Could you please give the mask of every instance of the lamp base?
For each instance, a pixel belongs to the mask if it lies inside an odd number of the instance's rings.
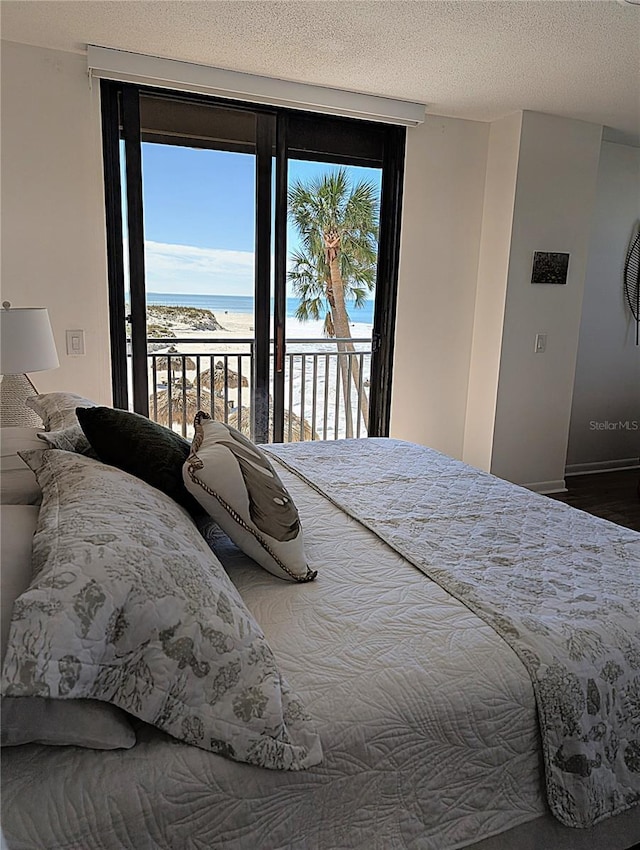
[[[25,405],[26,400],[38,392],[25,374],[3,375],[0,385],[0,423],[1,427],[17,426],[42,428],[42,421],[37,414]]]

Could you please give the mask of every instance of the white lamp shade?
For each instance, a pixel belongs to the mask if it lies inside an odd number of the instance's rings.
[[[47,308],[5,308],[0,310],[0,373],[4,375],[26,373],[58,368],[59,363]]]

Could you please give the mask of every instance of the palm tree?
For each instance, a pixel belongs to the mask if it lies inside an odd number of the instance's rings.
[[[338,351],[348,353],[355,351],[351,336],[347,303],[352,300],[356,307],[363,304],[375,285],[378,229],[379,200],[378,191],[372,182],[362,181],[352,185],[344,168],[307,182],[295,181],[288,193],[289,216],[299,232],[302,247],[291,255],[292,266],[287,276],[300,300],[295,316],[302,321],[324,317],[324,331],[327,336],[338,338]],[[347,436],[353,436],[353,429],[347,359],[339,357],[345,402]],[[361,395],[361,411],[366,427],[369,419],[368,400],[364,391]],[[357,358],[351,358],[354,384],[359,387],[360,371]]]

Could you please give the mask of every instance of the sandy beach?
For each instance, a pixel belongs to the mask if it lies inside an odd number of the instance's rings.
[[[303,322],[287,317],[286,325],[287,355],[285,359],[285,441],[290,420],[295,425],[296,418],[306,421],[305,429],[310,436],[312,427],[316,438],[346,437],[346,419],[342,385],[340,385],[338,403],[336,407],[337,368],[336,343],[323,335],[323,321]],[[226,359],[227,368],[241,374],[247,385],[226,390],[230,415],[249,407],[251,396],[251,379],[250,344],[239,340],[251,340],[254,336],[254,319],[251,314],[222,312],[214,314],[223,329],[212,331],[194,330],[185,323],[173,322],[171,328],[177,339],[189,341],[173,343],[173,348],[192,359],[196,368],[186,370],[186,379],[193,385],[197,383],[198,363],[201,373],[217,363]],[[356,343],[356,350],[370,351],[371,325],[352,323],[351,332],[353,340],[366,340],[366,343]],[[161,392],[166,388],[167,372],[156,370],[156,389]],[[351,386],[351,405],[355,422],[357,417],[358,397],[356,386]],[[368,382],[370,366],[370,354],[365,354],[362,359],[363,373],[362,380]],[[150,367],[149,374],[150,392],[153,392],[153,375]],[[169,347],[164,346],[153,353],[160,354]],[[360,420],[361,435],[364,435],[364,423]],[[187,436],[191,436],[192,428],[187,425]],[[320,357],[314,358],[311,353],[322,353]],[[287,417],[290,410],[294,416]]]
[[[219,340],[233,336],[241,338],[252,338],[254,334],[254,319],[253,315],[246,313],[215,312],[215,316],[219,323],[223,326],[223,330],[211,331],[193,331],[184,323],[173,323],[172,328],[177,337],[195,339],[203,336],[209,339]],[[322,321],[312,321],[302,322],[294,318],[286,317],[286,335],[288,339],[324,338]],[[371,339],[372,326],[367,324],[351,323],[351,333],[353,338]]]

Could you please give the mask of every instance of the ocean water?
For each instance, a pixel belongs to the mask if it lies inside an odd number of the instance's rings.
[[[254,300],[252,296],[210,295],[179,293],[161,293],[147,292],[147,303],[153,305],[176,306],[186,306],[210,309],[216,314],[222,314],[226,311],[230,313],[252,314],[254,309]],[[367,300],[366,304],[360,308],[350,305],[348,311],[351,322],[372,325],[373,321],[374,300]],[[294,318],[299,302],[298,298],[287,298],[287,318]],[[273,311],[273,298],[270,305]]]

